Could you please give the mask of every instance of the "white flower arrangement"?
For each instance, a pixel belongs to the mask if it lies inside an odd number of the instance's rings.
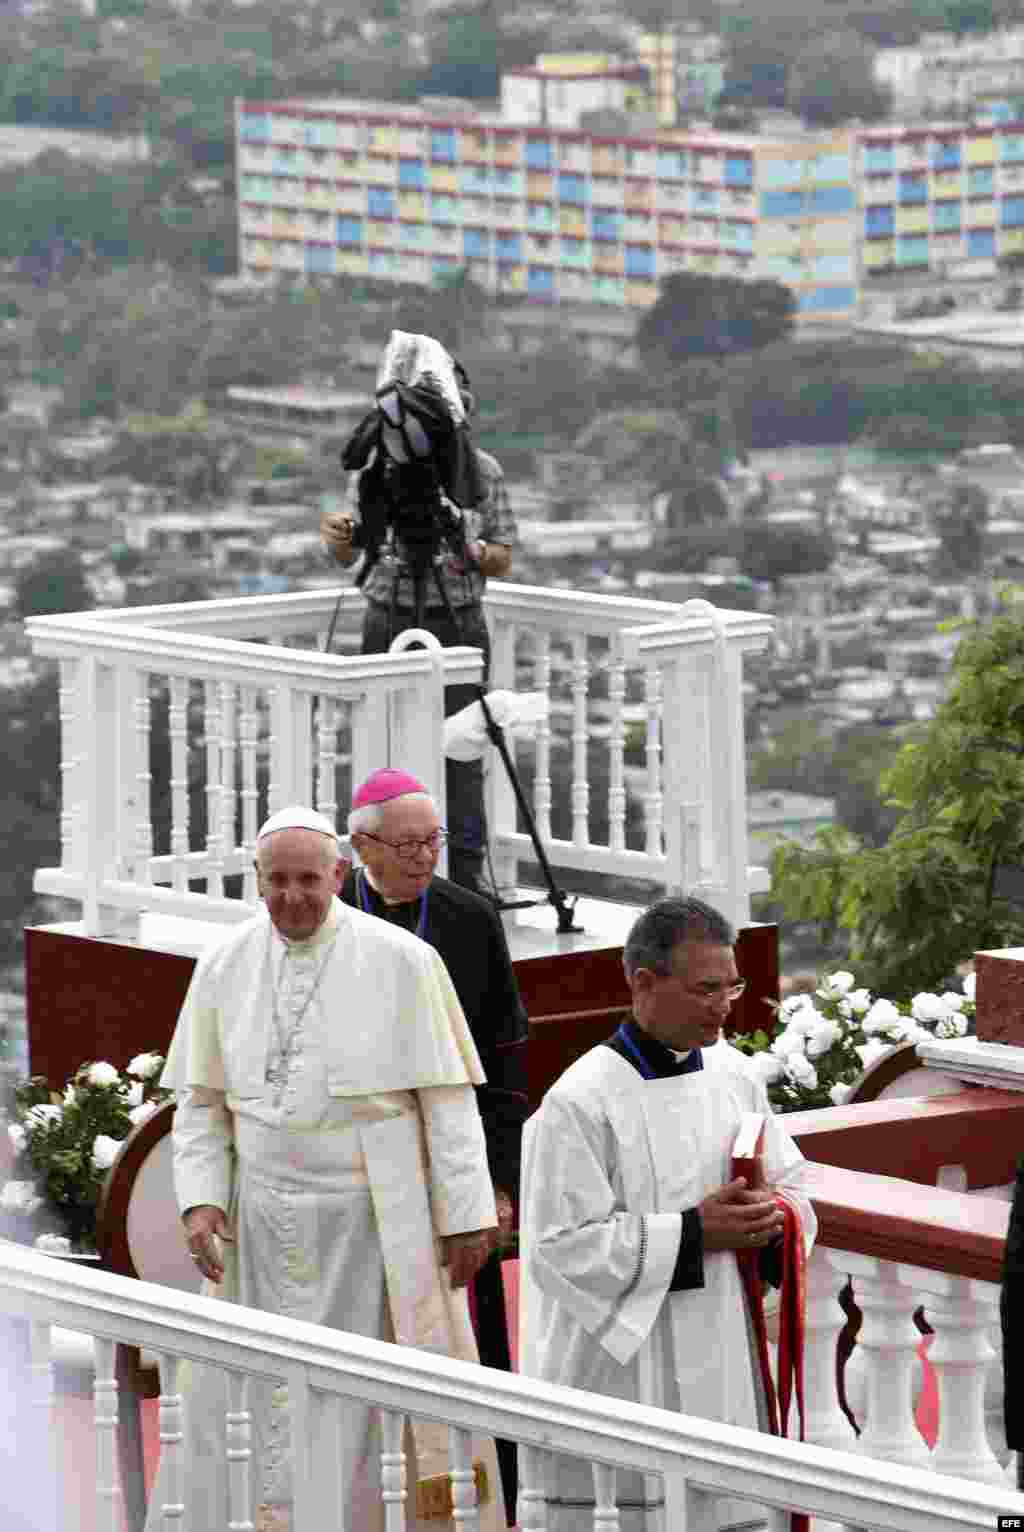
[[[171,1094],[157,1084],[164,1060],[159,1053],[146,1053],[133,1059],[123,1074],[107,1061],[84,1063],[59,1095],[51,1091],[48,1081],[38,1076],[23,1082],[15,1091],[15,1120],[7,1125],[8,1138],[16,1154],[12,1176],[0,1191],[0,1212],[14,1222],[14,1237],[23,1237],[25,1222],[32,1222],[37,1248],[65,1253],[72,1248],[90,1250],[95,1246],[95,1210],[103,1180],[131,1129],[154,1111]]]
[[[857,987],[854,975],[844,970],[823,976],[813,994],[794,995],[777,1006],[774,1028],[732,1037],[732,1044],[749,1056],[765,1084],[774,1111],[781,1112],[846,1103],[861,1073],[900,1044],[933,1037],[950,1038],[966,1035],[975,1007],[973,973],[964,980],[963,992],[921,993],[902,1006]]]

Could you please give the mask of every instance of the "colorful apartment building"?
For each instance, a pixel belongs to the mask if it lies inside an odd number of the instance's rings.
[[[861,255],[864,293],[869,294],[872,280],[896,273],[927,273],[947,281],[995,274],[1001,258],[1024,250],[1024,122],[986,122],[909,125],[860,129],[856,172],[862,208]]]
[[[561,96],[549,97],[559,110],[537,111],[535,120],[354,99],[237,103],[239,270],[245,276],[351,274],[423,285],[463,265],[486,290],[542,302],[596,303],[643,308],[655,301],[659,279],[678,271],[781,279],[794,290],[801,318],[845,321],[856,311],[861,218],[854,189],[855,146],[850,132],[787,139],[655,129],[642,134],[615,126],[601,132],[540,120],[562,112]],[[635,82],[621,71],[612,83],[624,92]],[[607,92],[596,109],[616,114]],[[595,90],[593,73],[582,86],[589,100]]]

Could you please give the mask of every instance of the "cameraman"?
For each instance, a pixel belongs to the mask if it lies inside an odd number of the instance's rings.
[[[495,458],[478,448],[472,448],[487,493],[477,507],[463,511],[467,559],[450,552],[443,560],[440,571],[455,620],[446,610],[436,589],[428,596],[422,625],[445,647],[469,645],[483,650],[485,686],[489,676],[490,638],[481,604],[487,576],[504,576],[509,572],[516,532],[503,471]],[[486,896],[490,892],[484,883],[483,761],[446,761],[446,784],[450,879]],[[398,634],[416,625],[413,579],[399,543],[398,557],[384,557],[375,562],[362,589],[367,600],[361,647],[363,653],[385,653]],[[341,566],[349,567],[358,559],[360,548],[357,478],[352,510],[323,514],[320,531],[326,547]],[[445,693],[446,717],[477,699],[472,686],[450,686]],[[467,387],[459,390],[467,415],[472,414],[474,399]]]

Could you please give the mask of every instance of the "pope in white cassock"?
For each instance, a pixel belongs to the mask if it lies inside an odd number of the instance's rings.
[[[662,899],[638,917],[626,941],[623,957],[633,1013],[613,1037],[578,1059],[549,1090],[524,1135],[521,1223],[522,1296],[520,1350],[521,1372],[555,1382],[757,1430],[760,1409],[735,1251],[760,1248],[762,1275],[776,1274],[782,1216],[770,1186],[783,1186],[797,1208],[808,1247],[816,1227],[813,1210],[799,1191],[803,1157],[769,1106],[764,1086],[745,1057],[720,1037],[720,1027],[743,986],[734,963],[732,927],[718,912],[697,899]],[[552,1454],[547,1476],[548,1532],[589,1528],[595,1501],[590,1465]],[[768,1187],[757,1191],[729,1177],[732,1146],[743,1113],[766,1113],[764,1165]],[[620,1470],[617,1490],[623,1532],[639,1532],[662,1502],[660,1480]],[[763,1510],[747,1502],[720,1500],[720,1527],[763,1522]]]
[[[258,834],[256,866],[264,909],[199,958],[161,1080],[175,1091],[174,1175],[187,1243],[211,1294],[273,1313],[476,1360],[464,1288],[494,1246],[497,1216],[474,1087],[484,1078],[467,1024],[441,958],[416,936],[342,904],[336,895],[346,869],[331,822],[307,809],[293,807],[271,817]],[[186,1383],[186,1525],[200,1532],[229,1525],[224,1434],[226,1381],[213,1369],[195,1367]],[[293,1494],[287,1388],[251,1380],[253,1435],[251,1498],[259,1527],[287,1527]],[[324,1507],[323,1528],[342,1525],[350,1532],[382,1525],[375,1413],[351,1401],[344,1408],[346,1506]],[[417,1437],[421,1473],[446,1470],[442,1441],[429,1428]],[[150,1496],[148,1526],[163,1526],[160,1475]],[[441,1454],[430,1464],[422,1460],[431,1444]]]

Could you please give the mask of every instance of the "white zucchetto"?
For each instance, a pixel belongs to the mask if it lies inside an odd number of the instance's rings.
[[[323,815],[302,805],[292,805],[279,810],[265,821],[259,830],[256,839],[258,843],[269,834],[288,829],[300,829],[311,830],[325,835],[337,842],[338,838],[335,826]]]

